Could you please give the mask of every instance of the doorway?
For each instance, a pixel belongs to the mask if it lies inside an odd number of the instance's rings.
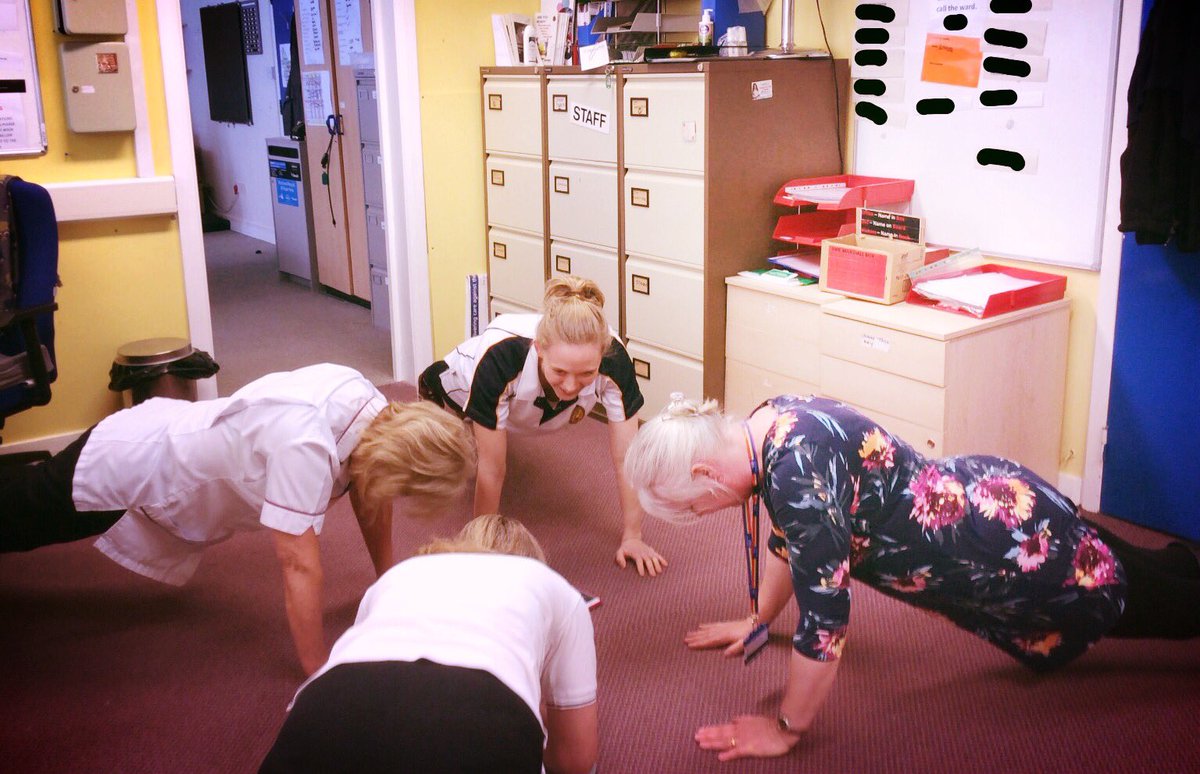
[[[392,362],[393,343],[388,327],[379,327],[365,304],[300,284],[279,271],[272,214],[273,190],[268,172],[267,140],[285,134],[279,109],[280,83],[287,78],[276,52],[290,41],[276,39],[273,5],[292,6],[287,0],[257,0],[259,40],[246,54],[252,122],[245,125],[210,121],[200,9],[230,0],[178,0],[200,192],[207,229],[203,237],[204,274],[207,278],[214,356],[222,368],[217,380],[218,395],[227,395],[262,374],[327,361],[351,365],[377,384],[392,381],[396,372]]]

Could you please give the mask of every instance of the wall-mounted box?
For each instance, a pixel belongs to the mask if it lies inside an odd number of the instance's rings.
[[[136,127],[132,81],[128,48],[124,42],[98,42],[94,43],[66,43],[59,45],[68,125],[70,131],[79,133],[131,131]]]
[[[56,23],[59,31],[66,35],[126,35],[128,30],[128,23],[125,0],[55,0],[54,5]]]

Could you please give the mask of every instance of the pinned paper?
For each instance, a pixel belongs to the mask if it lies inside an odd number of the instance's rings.
[[[978,84],[982,59],[981,47],[979,38],[936,34],[929,34],[926,38],[925,52],[921,76],[922,81],[975,88]]]

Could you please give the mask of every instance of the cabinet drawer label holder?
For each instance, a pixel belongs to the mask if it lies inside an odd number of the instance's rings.
[[[554,94],[552,97],[552,112],[567,112],[568,108],[568,99],[566,94]]]
[[[556,255],[555,262],[556,271],[568,274],[571,274],[571,261],[570,257],[562,255]]]
[[[638,207],[649,207],[649,190],[644,188],[631,187],[631,205]]]
[[[568,177],[564,176],[556,176],[554,178],[554,191],[557,193],[566,194],[570,194],[570,181]]]
[[[497,169],[493,169],[490,176],[491,184],[497,186],[505,186],[505,179],[504,170]]]
[[[635,376],[647,380],[651,378],[651,367],[649,362],[638,358],[631,358],[634,368]]]
[[[502,110],[502,94],[488,94],[488,109],[498,111]]]
[[[507,259],[506,250],[506,243],[493,242],[493,248],[492,252],[494,257],[498,259]]]
[[[629,112],[631,117],[648,117],[649,113],[649,104],[648,97],[630,97]]]
[[[631,288],[633,292],[646,295],[650,295],[650,278],[647,276],[631,274]]]

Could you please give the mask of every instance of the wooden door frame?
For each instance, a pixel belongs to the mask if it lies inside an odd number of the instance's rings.
[[[1105,224],[1096,301],[1096,324],[1090,397],[1081,488],[1077,499],[1083,508],[1093,511],[1099,510],[1103,474],[1104,448],[1107,438],[1107,420],[1110,398],[1117,302],[1123,235],[1117,228],[1120,221],[1119,203],[1121,187],[1120,157],[1127,144],[1127,93],[1140,42],[1142,7],[1142,0],[1122,0],[1108,180],[1105,207]]]

